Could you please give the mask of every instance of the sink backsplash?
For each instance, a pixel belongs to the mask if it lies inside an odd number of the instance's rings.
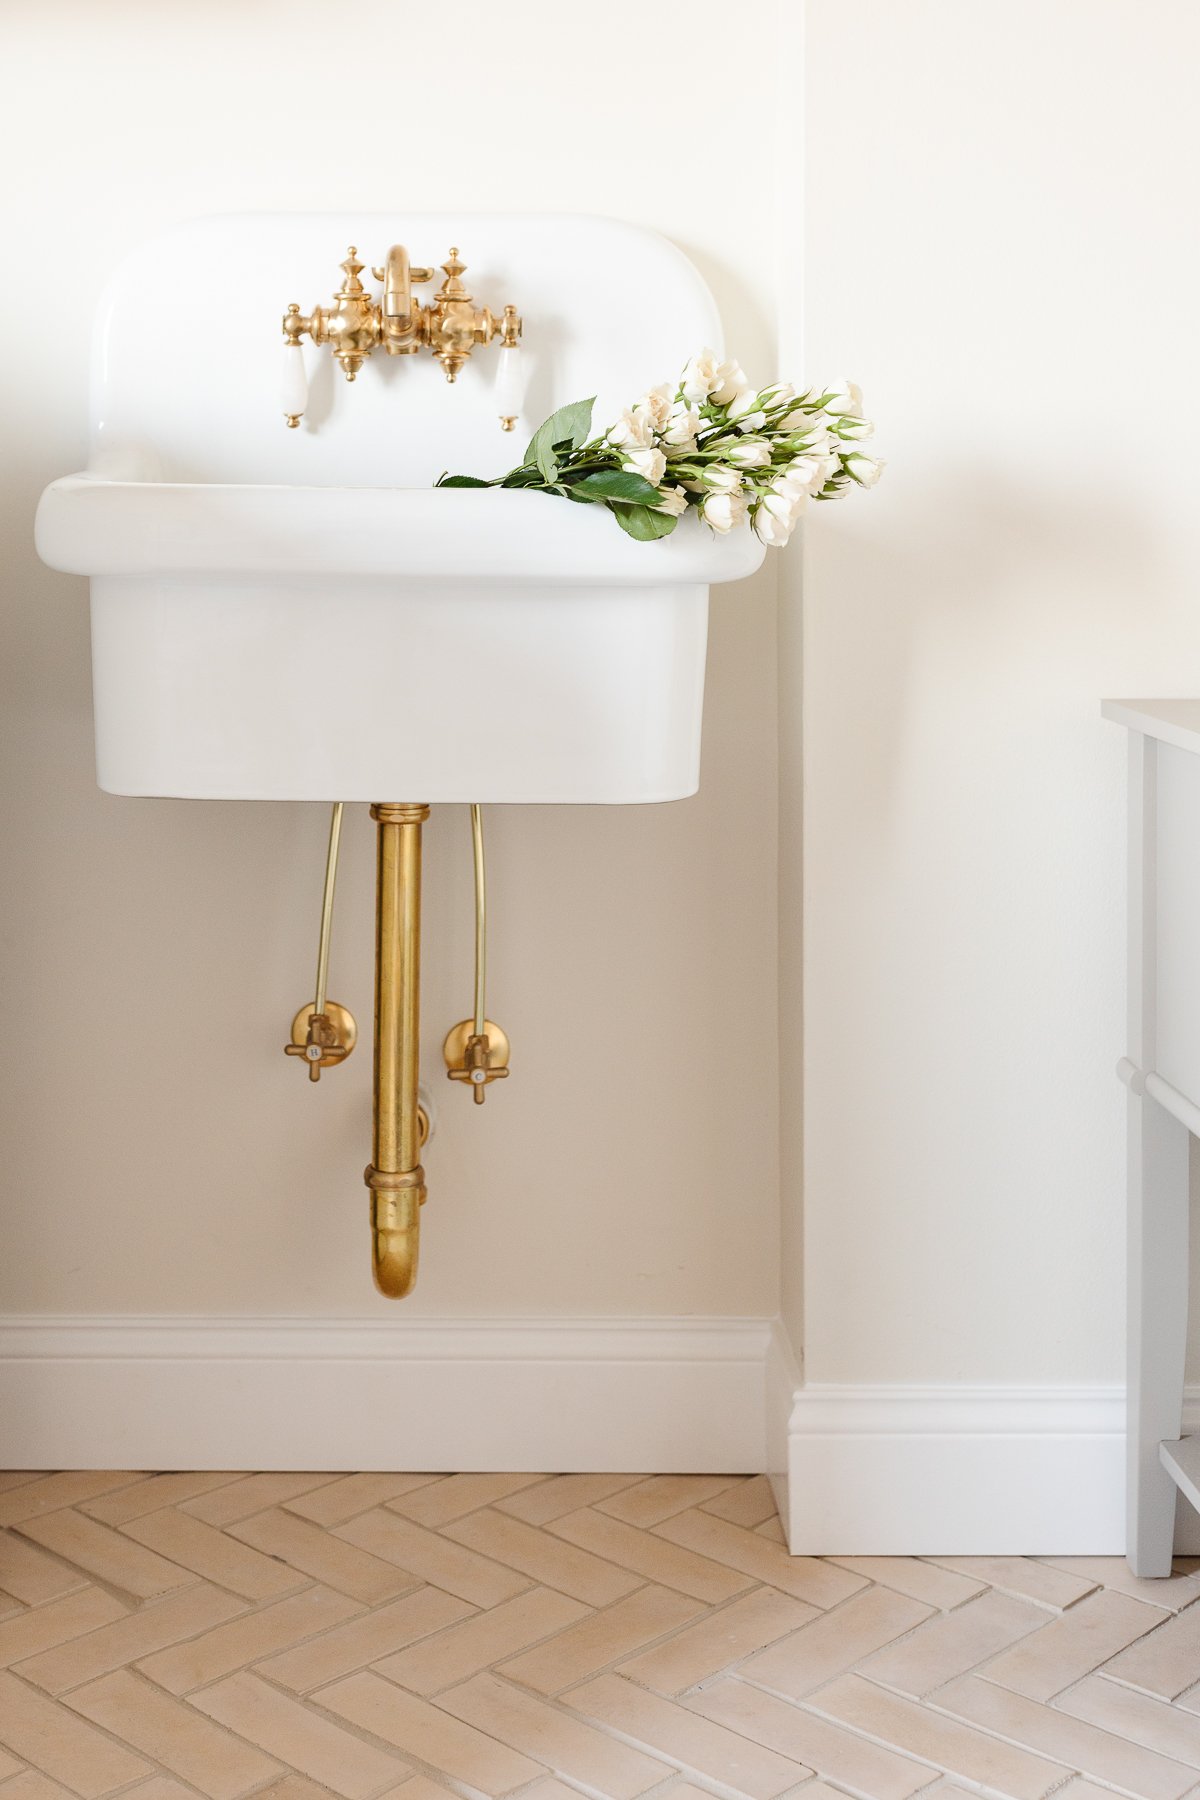
[[[283,483],[322,486],[427,486],[446,468],[496,475],[519,459],[531,430],[564,401],[597,394],[596,421],[606,421],[643,388],[671,376],[702,343],[721,349],[716,304],[696,269],[677,247],[652,232],[607,219],[573,214],[350,213],[229,215],[190,221],[139,247],[118,268],[98,313],[92,363],[92,462],[111,473],[177,482]],[[525,319],[521,353],[529,374],[525,410],[512,434],[501,431],[493,398],[496,350],[480,348],[451,386],[429,354],[391,358],[377,351],[350,385],[333,365],[328,350],[306,346],[310,407],[298,430],[285,429],[279,397],[282,316],[289,302],[327,305],[341,278],[338,264],[354,243],[369,272],[393,243],[405,243],[414,262],[438,266],[454,243],[466,264],[465,282],[481,306],[513,301]]]

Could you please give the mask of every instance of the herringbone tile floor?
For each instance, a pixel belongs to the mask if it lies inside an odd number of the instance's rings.
[[[0,1800],[241,1800],[445,1800],[445,1796],[683,1800],[988,1795],[1014,1800],[1200,1797],[1200,1564],[1180,1564],[1169,1582],[1138,1583],[1118,1560],[789,1558],[763,1477],[69,1473],[0,1475]]]

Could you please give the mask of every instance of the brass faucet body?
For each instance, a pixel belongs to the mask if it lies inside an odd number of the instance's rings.
[[[366,359],[380,346],[387,355],[414,354],[423,347],[430,349],[452,384],[477,344],[489,344],[498,333],[506,347],[517,345],[523,323],[514,305],[506,305],[499,319],[487,307],[477,308],[461,279],[466,267],[454,246],[441,266],[446,277],[429,305],[413,299],[412,287],[433,280],[433,268],[411,266],[405,246],[393,245],[383,265],[372,272],[384,285],[382,298],[376,302],[358,279],[365,265],[357,260],[357,249],[352,245],[341,267],[344,279],[329,309],[314,307],[307,316],[292,302],[281,322],[286,345],[297,345],[306,332],[315,345],[329,344],[333,358],[352,382]]]
[[[388,1298],[403,1298],[416,1282],[419,1252],[420,1208],[426,1199],[425,1176],[419,1161],[423,1124],[418,1099],[419,1049],[420,904],[422,827],[430,812],[427,804],[374,804],[370,810],[377,823],[377,870],[373,1152],[364,1178],[371,1194],[372,1266],[376,1287]]]

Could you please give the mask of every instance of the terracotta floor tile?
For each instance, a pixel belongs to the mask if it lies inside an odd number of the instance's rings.
[[[618,1676],[609,1675],[596,1678],[562,1697],[565,1705],[660,1754],[689,1774],[718,1781],[745,1800],[774,1800],[813,1772],[809,1767],[698,1715],[676,1702],[663,1699]]]
[[[546,1530],[585,1550],[658,1585],[668,1587],[710,1605],[723,1603],[753,1585],[753,1578],[691,1551],[665,1541],[660,1537],[589,1508],[555,1520]]]
[[[456,1800],[452,1790],[423,1775],[418,1775],[397,1792],[394,1800]],[[532,1788],[527,1788],[522,1794],[519,1800],[538,1800],[541,1783]],[[570,1795],[569,1800],[579,1800],[577,1792]]]
[[[934,1773],[926,1763],[918,1762],[890,1748],[886,1748],[785,1701],[736,1680],[724,1679],[689,1697],[685,1704],[697,1713],[813,1768],[821,1775],[878,1800],[905,1800],[929,1786]]]
[[[822,1715],[954,1775],[1005,1795],[1007,1800],[1042,1800],[1064,1782],[1073,1766],[990,1735],[957,1718],[949,1718],[854,1675],[843,1676],[811,1697],[807,1705]]]
[[[0,1754],[0,1800],[76,1800],[76,1796],[59,1783],[35,1770],[26,1768],[5,1781],[1,1778],[11,1769],[15,1769],[19,1765]],[[121,1800],[139,1800],[144,1788],[140,1785],[134,1789],[127,1789]]]
[[[782,1523],[777,1516],[763,1522],[753,1527],[756,1535],[760,1535],[775,1543],[786,1544],[786,1535]]]
[[[536,1760],[558,1776],[599,1790],[607,1800],[633,1800],[661,1783],[672,1765],[628,1746],[542,1700],[488,1673],[441,1694],[436,1704],[454,1716]]]
[[[22,1483],[0,1495],[0,1526],[14,1525],[135,1482],[138,1478],[135,1472],[69,1471],[49,1475],[31,1483]]]
[[[535,1474],[457,1474],[387,1501],[389,1507],[418,1523],[435,1529],[451,1521],[541,1482],[545,1477]]]
[[[382,1508],[364,1514],[336,1530],[336,1535],[408,1573],[410,1578],[438,1586],[477,1607],[492,1607],[529,1587],[531,1581],[498,1562]]]
[[[1166,1702],[1092,1674],[1058,1695],[1055,1704],[1057,1709],[1200,1771],[1200,1721]]]
[[[669,1640],[619,1665],[618,1673],[667,1697],[675,1697],[787,1634],[796,1632],[808,1621],[827,1617],[798,1601],[771,1588],[759,1588],[712,1612],[693,1625],[674,1634]]]
[[[1200,1679],[1200,1605],[1193,1606],[1160,1624],[1148,1635],[1142,1637],[1106,1664],[1104,1672],[1107,1676],[1161,1698],[1174,1700]]]
[[[441,1708],[408,1693],[369,1671],[363,1671],[320,1691],[315,1697],[321,1706],[446,1775],[491,1796],[504,1796],[546,1772],[544,1766],[455,1718]]]
[[[29,1776],[37,1771],[30,1771],[14,1758],[9,1756],[4,1750],[0,1748],[0,1779],[11,1776],[18,1779],[22,1776]]]
[[[58,1781],[84,1800],[94,1800],[154,1771],[144,1758],[130,1749],[114,1742],[67,1710],[63,1705],[31,1689],[11,1674],[0,1674],[0,1744],[36,1769]]]
[[[71,1692],[65,1703],[95,1723],[149,1755],[212,1800],[235,1800],[250,1788],[281,1772],[279,1764],[174,1698],[128,1672],[119,1671]]]
[[[649,1585],[557,1634],[551,1641],[501,1664],[500,1673],[545,1695],[556,1695],[648,1644],[684,1626],[705,1612],[703,1605],[669,1590]]]
[[[342,1477],[329,1473],[280,1473],[249,1474],[217,1490],[182,1503],[185,1511],[211,1525],[224,1527],[337,1481]]]
[[[137,1610],[111,1624],[19,1663],[16,1673],[55,1695],[125,1666],[146,1655],[210,1629],[244,1611],[241,1601],[207,1584],[197,1584]]]
[[[252,1673],[242,1672],[192,1695],[190,1704],[260,1748],[331,1789],[342,1800],[370,1800],[385,1784],[398,1782],[412,1767],[392,1752],[382,1751],[275,1689]]]
[[[776,1501],[768,1476],[756,1475],[720,1492],[710,1499],[701,1503],[701,1509],[745,1528],[756,1529],[769,1522],[778,1520]]]
[[[525,1578],[556,1589],[587,1605],[602,1606],[620,1598],[642,1584],[644,1579],[555,1537],[492,1510],[485,1510],[448,1526],[444,1535],[521,1573]]]
[[[546,1479],[537,1485],[495,1503],[497,1510],[535,1526],[545,1525],[553,1519],[586,1506],[639,1482],[644,1478],[634,1474],[569,1474]]]
[[[397,1570],[393,1564],[280,1509],[270,1509],[231,1525],[227,1530],[233,1536],[323,1584],[366,1604],[378,1604],[417,1584],[415,1578]]]
[[[859,1662],[860,1672],[874,1681],[913,1697],[924,1697],[943,1684],[972,1669],[1042,1627],[1049,1628],[1046,1609],[993,1589],[949,1613],[933,1618],[906,1637]]]
[[[21,1533],[92,1576],[138,1598],[147,1599],[196,1582],[195,1574],[134,1542],[118,1532],[69,1508],[26,1521],[18,1528]]]
[[[166,1508],[121,1526],[122,1534],[215,1584],[251,1601],[267,1601],[296,1590],[305,1583],[306,1577],[291,1567],[240,1542],[235,1537],[173,1508]]]
[[[232,1673],[312,1637],[327,1632],[361,1613],[360,1605],[346,1597],[315,1585],[251,1613],[235,1618],[138,1660],[136,1666],[144,1676],[178,1696]]]
[[[66,1568],[52,1556],[48,1556],[10,1531],[0,1531],[0,1589],[29,1605],[38,1605],[87,1585],[84,1577],[78,1570]]]
[[[431,1474],[395,1473],[361,1473],[344,1475],[327,1484],[280,1502],[283,1508],[325,1528],[335,1526],[390,1499],[442,1479]]]
[[[0,1472],[0,1493],[6,1493],[9,1489],[19,1486],[26,1485],[32,1481],[44,1479],[47,1471],[17,1471],[9,1470]]]
[[[690,1510],[672,1518],[654,1528],[656,1534],[747,1575],[757,1582],[776,1587],[821,1609],[831,1607],[866,1585],[864,1579],[828,1562],[804,1556],[791,1557],[784,1546],[774,1544],[751,1531],[699,1510]]]
[[[855,1594],[827,1613],[809,1612],[812,1621],[759,1654],[750,1656],[741,1670],[744,1677],[789,1699],[799,1699],[858,1663],[861,1659],[907,1633],[933,1616],[929,1607],[893,1591],[873,1585]]]
[[[194,1790],[185,1788],[171,1777],[155,1776],[122,1793],[119,1800],[194,1800]],[[255,1796],[255,1800],[267,1800],[262,1789]]]
[[[1073,1576],[1078,1580],[1120,1591],[1166,1611],[1178,1612],[1200,1600],[1200,1572],[1191,1559],[1176,1559],[1172,1575],[1164,1579],[1142,1580],[1132,1574],[1123,1557],[1080,1558],[1043,1558],[1044,1565]]]
[[[496,1607],[453,1625],[394,1655],[371,1660],[377,1672],[418,1694],[428,1696],[458,1683],[592,1615],[586,1607],[551,1589],[533,1588]]]
[[[1178,1800],[1197,1783],[1197,1771],[1059,1710],[1025,1698],[979,1677],[967,1677],[939,1691],[936,1703],[948,1713],[1054,1759],[1077,1772],[1115,1786],[1139,1800]]]
[[[472,1609],[463,1601],[434,1587],[423,1587],[361,1617],[259,1664],[259,1672],[276,1684],[299,1693],[323,1686],[436,1633],[469,1615]]]
[[[1085,1598],[1059,1617],[1025,1637],[980,1670],[987,1678],[1035,1700],[1045,1701],[1104,1664],[1169,1616],[1116,1590],[1101,1589]],[[1193,1671],[1200,1673],[1200,1657],[1193,1656]],[[863,1672],[877,1677],[877,1671],[868,1669]]]
[[[909,1557],[840,1556],[827,1559],[834,1564],[938,1609],[953,1607],[984,1591],[987,1584],[978,1578],[965,1576],[925,1560]]]
[[[1027,1557],[1002,1556],[931,1558],[939,1566],[978,1580],[982,1583],[1033,1601],[1054,1610],[1061,1610],[1075,1603],[1099,1584],[1095,1577]]]
[[[732,1476],[670,1475],[650,1477],[596,1503],[597,1509],[627,1524],[645,1529],[679,1512],[736,1489],[741,1483],[741,1478]]]
[[[195,1473],[184,1472],[154,1475],[123,1489],[81,1502],[78,1509],[89,1516],[111,1525],[120,1525],[166,1506],[172,1506],[237,1480],[236,1474],[207,1472]]]
[[[75,1593],[22,1613],[0,1625],[0,1667],[6,1667],[125,1616],[127,1608],[103,1590],[90,1586]]]

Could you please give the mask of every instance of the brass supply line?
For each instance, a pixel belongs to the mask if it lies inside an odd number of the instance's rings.
[[[418,1095],[419,1051],[420,902],[422,827],[431,809],[423,803],[372,804],[370,811],[377,824],[377,873],[373,1141],[372,1161],[363,1176],[371,1192],[372,1262],[375,1285],[384,1296],[400,1299],[412,1291],[417,1275],[421,1207],[426,1197],[424,1172],[419,1161],[422,1132]]]
[[[509,1040],[501,1028],[486,1018],[487,938],[487,892],[482,807],[472,803],[470,812],[473,852],[475,900],[474,1000],[473,1017],[454,1026],[444,1041],[443,1052],[449,1079],[470,1084],[476,1104],[485,1102],[487,1084],[508,1077]]]
[[[474,1035],[483,1036],[485,1031],[487,952],[487,922],[486,869],[481,805],[472,803],[470,810],[473,850],[475,897]]]
[[[327,995],[328,974],[333,912],[344,807],[344,803],[336,802],[332,807],[321,915],[314,1006],[317,1014],[324,1014]]]
[[[300,1009],[292,1022],[291,1039],[284,1053],[303,1058],[307,1065],[310,1081],[319,1081],[321,1068],[336,1065],[350,1054],[358,1037],[356,1023],[347,1009],[336,1002],[326,1001],[334,903],[344,805],[338,801],[332,808],[321,913],[314,1002]]]

